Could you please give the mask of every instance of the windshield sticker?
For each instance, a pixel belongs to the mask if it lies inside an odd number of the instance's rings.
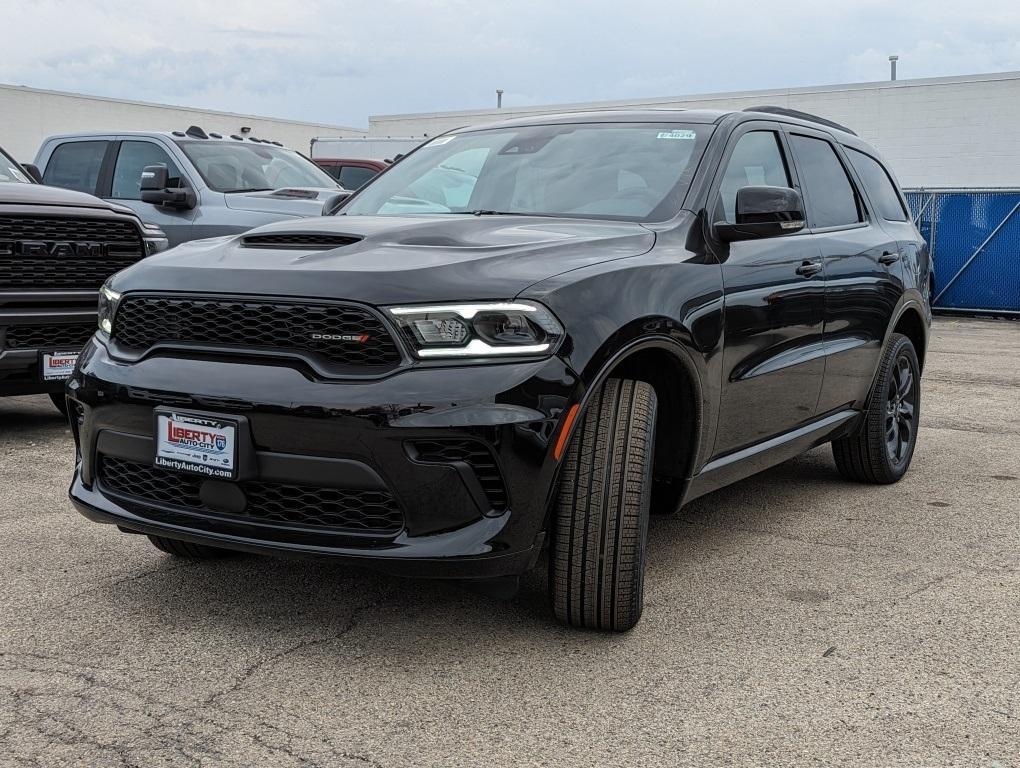
[[[437,138],[423,146],[427,147],[434,147],[441,146],[451,141],[458,137],[455,135],[454,135]]]
[[[658,132],[657,139],[682,140],[696,140],[696,133],[692,130],[672,130]]]

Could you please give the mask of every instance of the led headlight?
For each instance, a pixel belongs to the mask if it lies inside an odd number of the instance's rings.
[[[145,255],[148,256],[169,249],[169,241],[166,235],[161,228],[154,224],[148,223],[143,223],[143,240],[145,247]]]
[[[100,290],[99,294],[98,309],[98,326],[100,330],[108,335],[112,333],[113,322],[117,307],[121,294],[112,290],[105,283]]]
[[[563,328],[549,310],[537,303],[526,301],[398,307],[388,308],[388,313],[400,327],[418,357],[424,359],[451,358],[475,358],[542,355],[551,353],[563,336]]]

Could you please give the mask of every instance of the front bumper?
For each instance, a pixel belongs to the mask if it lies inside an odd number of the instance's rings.
[[[375,381],[325,382],[292,366],[259,364],[239,359],[188,359],[154,356],[126,365],[112,358],[99,338],[89,343],[67,388],[79,458],[69,496],[78,510],[88,518],[130,530],[241,550],[279,554],[338,557],[403,575],[468,579],[518,575],[532,566],[540,551],[557,467],[551,449],[561,413],[580,396],[579,380],[560,359],[444,368],[412,368]],[[240,483],[208,482],[157,469],[171,477],[153,476],[153,408],[158,405],[245,417],[255,456],[255,475]],[[399,523],[384,530],[320,519],[314,499],[361,493],[388,494],[399,509]],[[226,485],[238,485],[247,501],[242,511],[206,503],[218,493],[238,494]],[[109,467],[136,467],[141,482],[125,484]],[[267,518],[255,499],[264,497],[268,488],[275,500]],[[471,447],[470,458],[459,449],[446,450],[451,445]],[[313,503],[304,512],[297,509],[299,498]]]
[[[96,328],[95,292],[55,293],[0,293],[0,396],[12,396],[43,393],[62,393],[66,382],[62,380],[43,381],[40,368],[40,352],[76,352]],[[83,306],[73,306],[80,301]],[[22,343],[15,343],[16,337]]]

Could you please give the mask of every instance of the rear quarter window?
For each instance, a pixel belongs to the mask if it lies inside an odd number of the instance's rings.
[[[860,151],[852,148],[846,147],[848,158],[859,176],[872,203],[884,219],[891,221],[907,221],[908,217],[896,188],[889,174],[879,161]]]

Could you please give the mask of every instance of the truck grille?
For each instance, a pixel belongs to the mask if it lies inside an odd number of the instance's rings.
[[[86,323],[58,325],[21,325],[8,327],[5,337],[5,346],[9,349],[26,349],[66,347],[70,349],[82,348],[92,335],[95,329],[95,323]]]
[[[0,216],[0,288],[63,289],[98,289],[108,277],[139,260],[144,252],[139,229],[130,222],[99,219],[76,219],[41,216]]]
[[[360,490],[255,481],[238,483],[248,501],[243,513],[235,514],[212,509],[204,505],[200,497],[202,477],[179,474],[159,468],[109,456],[100,456],[99,478],[104,488],[119,496],[160,504],[194,513],[244,522],[254,522],[279,526],[325,529],[335,532],[382,535],[393,535],[404,527],[403,513],[393,496],[385,490]]]
[[[401,355],[392,337],[380,320],[368,310],[350,305],[318,304],[220,299],[129,296],[120,301],[112,334],[118,343],[132,350],[143,351],[161,343],[211,346],[243,351],[306,353],[322,359],[328,365],[360,369],[364,372],[379,372],[392,369],[400,363]]]

